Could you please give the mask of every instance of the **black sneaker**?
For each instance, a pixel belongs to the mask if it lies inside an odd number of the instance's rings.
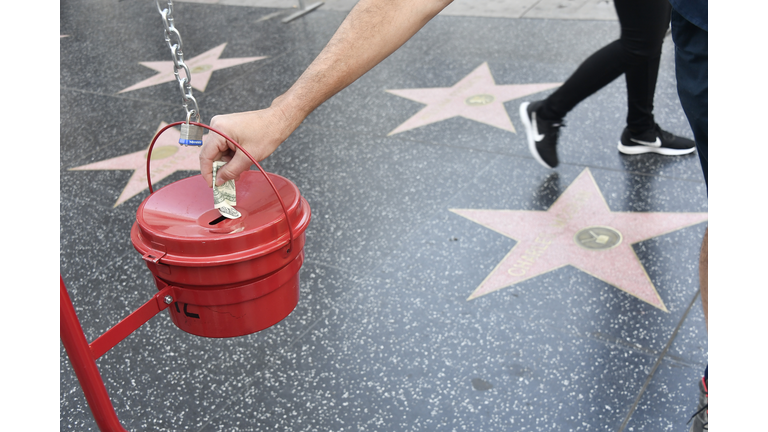
[[[703,377],[699,383],[700,393],[699,402],[696,412],[687,423],[691,424],[690,432],[697,432],[708,431],[708,393],[707,380]]]
[[[519,112],[522,121],[526,130],[528,146],[531,153],[537,162],[548,168],[555,168],[558,164],[558,160],[556,148],[559,133],[559,129],[563,126],[562,122],[553,122],[537,118],[536,110],[541,106],[542,101],[525,102],[520,105]]]
[[[655,128],[638,135],[632,135],[626,127],[622,133],[618,148],[621,153],[631,155],[647,153],[656,153],[664,155],[682,155],[692,153],[696,149],[694,141],[683,137],[676,136],[661,129],[657,124]]]

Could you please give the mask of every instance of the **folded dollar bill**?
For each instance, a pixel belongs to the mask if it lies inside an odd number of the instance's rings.
[[[227,162],[219,161],[215,161],[213,164],[213,189],[214,207],[219,210],[222,216],[232,219],[236,219],[242,216],[234,207],[236,204],[236,192],[234,180],[230,180],[220,186],[216,186],[216,178],[218,169],[225,165]]]

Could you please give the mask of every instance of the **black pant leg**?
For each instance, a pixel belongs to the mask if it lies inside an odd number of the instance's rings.
[[[617,40],[599,50],[586,59],[559,89],[547,98],[537,114],[542,118],[554,121],[559,121],[580,102],[613,81],[622,74],[628,73],[628,123],[634,128],[650,128],[655,124],[652,113],[653,109],[653,101],[663,39],[669,24],[669,0],[614,0],[621,27],[621,37]]]
[[[616,8],[622,22],[622,35],[621,39],[626,57],[627,67],[625,74],[628,107],[627,116],[627,126],[632,132],[641,133],[656,126],[653,114],[654,97],[660,62],[662,44],[668,28],[670,20],[671,6],[667,0],[656,0],[626,1],[619,0],[615,2]]]

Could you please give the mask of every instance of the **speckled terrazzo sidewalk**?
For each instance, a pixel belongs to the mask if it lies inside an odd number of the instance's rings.
[[[128,431],[156,431],[683,431],[699,393],[695,383],[707,363],[707,335],[698,297],[698,251],[706,225],[707,195],[697,156],[621,155],[616,147],[626,116],[626,90],[622,77],[572,110],[561,135],[559,168],[544,170],[529,154],[518,110],[519,103],[544,97],[554,88],[530,86],[563,82],[585,57],[619,36],[616,22],[594,1],[568,16],[546,15],[546,2],[522,12],[468,12],[466,3],[453,5],[380,65],[315,111],[262,166],[294,182],[311,207],[298,307],[279,324],[249,336],[221,339],[196,337],[177,328],[166,313],[159,314],[97,361],[118,417]],[[171,62],[154,2],[62,1],[60,21],[61,49],[60,270],[88,341],[92,341],[157,293],[151,274],[129,239],[137,208],[150,192],[132,177],[148,145],[160,126],[184,119],[177,85],[143,62]],[[202,58],[195,92],[206,124],[213,115],[262,108],[288,88],[322,48],[346,15],[343,3],[331,3],[287,24],[281,23],[290,6],[178,1],[173,12],[189,58]],[[575,246],[573,257],[554,254],[555,235],[541,232],[547,213],[591,226],[606,226],[604,215],[627,213],[638,217],[636,225],[608,227],[622,235],[602,251]],[[676,94],[672,40],[665,39],[654,111],[661,126],[678,135],[692,136]],[[98,430],[62,344],[60,351],[60,431]],[[487,110],[451,114],[415,94],[470,87],[459,102]],[[194,158],[169,150],[157,188],[197,174]],[[646,217],[654,213],[670,220],[682,214],[704,215],[658,233]],[[589,266],[616,259],[624,264],[604,273]],[[416,114],[434,108],[429,120]],[[477,87],[461,86],[474,76]]]

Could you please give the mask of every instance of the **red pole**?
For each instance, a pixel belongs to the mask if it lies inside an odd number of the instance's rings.
[[[99,428],[103,432],[128,432],[120,423],[117,416],[93,357],[92,352],[86,339],[62,278],[60,277],[60,335],[74,370]]]

